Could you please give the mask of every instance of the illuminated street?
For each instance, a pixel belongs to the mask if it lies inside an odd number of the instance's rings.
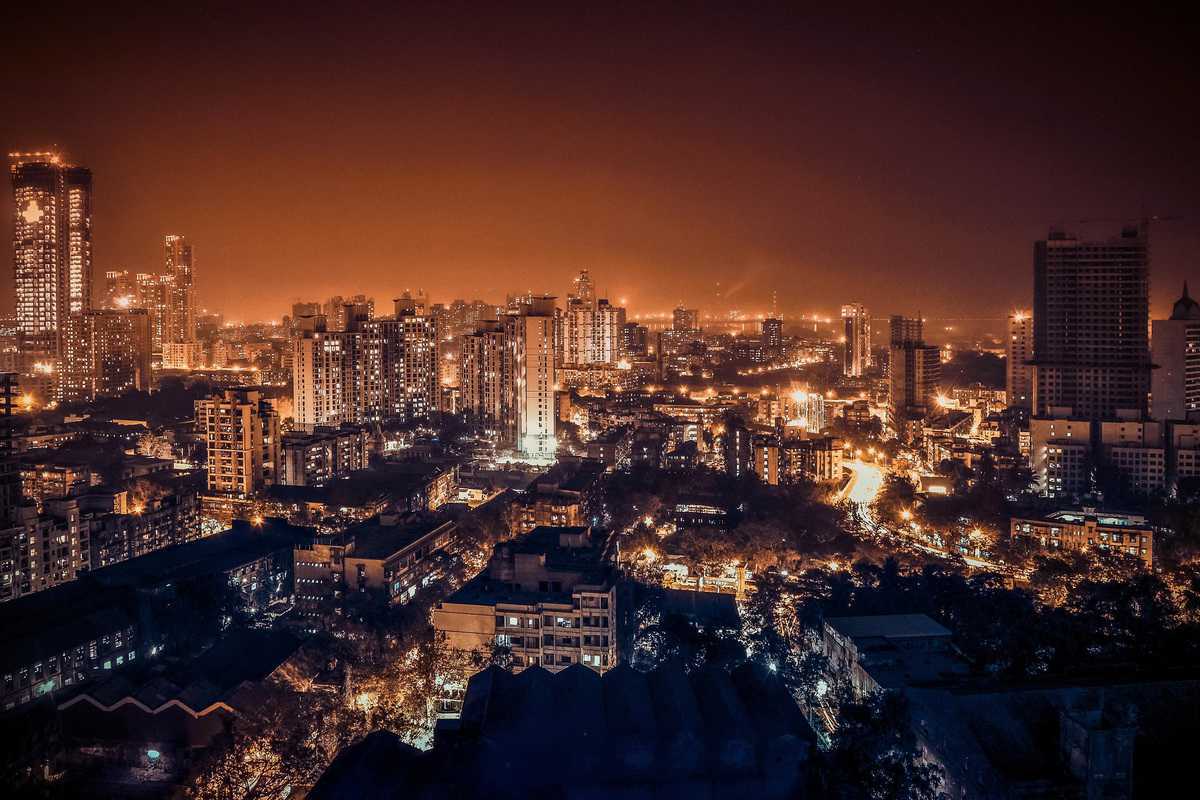
[[[860,460],[844,461],[842,465],[852,472],[852,477],[842,492],[842,497],[860,506],[869,506],[882,488],[884,481],[884,471],[879,465]]]

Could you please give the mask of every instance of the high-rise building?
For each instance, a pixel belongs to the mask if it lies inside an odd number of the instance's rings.
[[[88,169],[66,164],[58,153],[11,153],[11,171],[14,196],[14,269],[16,285],[16,318],[19,331],[30,337],[58,335],[68,314],[82,312],[91,308],[92,224],[92,175]]]
[[[625,309],[611,306],[606,299],[600,299],[589,307],[573,300],[560,317],[559,350],[559,364],[566,366],[575,366],[597,364],[615,364],[623,355],[623,327],[625,323]]]
[[[867,310],[862,304],[852,303],[843,305],[841,310],[844,332],[843,374],[848,377],[861,377],[872,364],[870,319]]]
[[[568,301],[569,306],[572,302],[577,302],[586,307],[594,306],[596,301],[596,296],[595,285],[589,274],[588,270],[582,270],[573,282],[574,292],[569,296]]]
[[[765,347],[774,349],[777,353],[782,346],[783,340],[783,320],[775,317],[769,317],[762,320],[761,326],[762,342]]]
[[[415,313],[415,307],[398,300],[396,317],[369,319],[370,309],[366,304],[350,303],[342,305],[342,317],[347,330],[327,331],[324,316],[302,317],[293,322],[298,329],[293,341],[293,386],[295,423],[303,429],[386,420],[407,421],[426,417],[439,409],[437,324],[432,317]]]
[[[22,336],[23,361],[54,365],[52,369],[60,375],[68,368],[78,372],[81,321],[77,316],[92,308],[92,175],[88,169],[67,164],[58,153],[11,153],[11,173],[14,202],[13,232],[16,315],[17,332]],[[56,386],[55,396],[61,398]]]
[[[1010,313],[1008,320],[1008,336],[1006,342],[1006,382],[1007,404],[1011,407],[1031,408],[1033,399],[1033,368],[1030,363],[1033,357],[1033,319],[1028,311],[1018,310]]]
[[[910,439],[914,431],[913,425],[923,419],[935,406],[940,386],[941,372],[940,348],[924,343],[922,319],[893,316],[891,320],[891,332],[889,370],[889,415],[893,428],[905,439]]]
[[[648,354],[649,332],[647,327],[634,322],[627,322],[622,327],[622,351],[628,358],[643,358]]]
[[[166,316],[163,343],[180,343],[195,341],[196,306],[193,279],[193,259],[192,246],[183,235],[166,235],[165,240],[165,270]]]
[[[85,395],[87,399],[120,395],[130,391],[148,391],[151,387],[151,348],[149,316],[145,309],[104,309],[91,311],[84,315],[84,337],[90,374]]]
[[[226,389],[221,395],[196,402],[196,425],[207,446],[207,489],[212,493],[242,498],[252,496],[276,481],[280,444],[278,415],[270,402],[262,398],[258,391],[246,388]]]
[[[127,270],[110,270],[105,273],[105,282],[103,302],[103,308],[124,308],[137,307],[137,288],[132,274]]]
[[[345,423],[355,423],[361,421],[364,415],[361,404],[362,396],[360,382],[356,380],[355,369],[361,337],[355,333],[327,330],[324,316],[301,317],[297,322],[299,328],[293,340],[293,387],[294,423],[299,429],[311,430],[318,426],[337,427]]]
[[[1034,411],[1036,415],[1063,416],[1096,420],[1145,415],[1150,384],[1149,315],[1149,256],[1147,223],[1123,228],[1119,235],[1102,241],[1087,241],[1053,230],[1046,240],[1035,243],[1033,331],[1034,349]]]
[[[505,393],[507,384],[504,327],[498,320],[481,321],[474,332],[463,336],[461,341],[460,382],[462,405],[468,420],[479,429],[487,431],[498,431],[505,414]]]
[[[353,422],[389,420],[409,421],[424,418],[439,410],[440,385],[439,380],[439,344],[436,320],[431,316],[403,308],[392,318],[361,320],[350,323],[361,330],[363,364],[354,368],[356,381],[362,374],[364,399],[366,405],[364,417]],[[354,308],[366,311],[366,307],[356,304]]]
[[[695,309],[689,309],[681,306],[674,309],[673,314],[673,330],[677,332],[693,333],[700,330],[699,310]]]
[[[138,273],[134,279],[135,297],[132,306],[146,309],[149,315],[153,358],[156,364],[161,364],[163,347],[168,340],[170,326],[171,276],[157,273]]]
[[[504,316],[506,373],[510,377],[505,424],[506,439],[522,459],[538,462],[553,461],[557,451],[556,427],[554,335],[555,321],[555,298],[551,296],[535,296],[520,304],[517,311]]]
[[[1170,318],[1166,320],[1154,320],[1152,324],[1152,362],[1156,367],[1152,372],[1151,393],[1151,417],[1160,421],[1193,419],[1200,415],[1200,304],[1190,298],[1185,282],[1182,295],[1175,303]]]

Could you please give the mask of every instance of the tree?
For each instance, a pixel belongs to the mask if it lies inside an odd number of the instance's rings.
[[[830,750],[815,761],[819,795],[831,800],[936,800],[942,779],[940,768],[923,761],[917,741],[911,727],[907,702],[899,693],[880,693],[860,700],[850,699],[842,702],[838,715],[839,724]]]

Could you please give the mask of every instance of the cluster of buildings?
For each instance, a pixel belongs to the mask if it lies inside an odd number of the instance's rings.
[[[1071,498],[1094,490],[1106,470],[1114,474],[1130,494],[1149,495],[1173,490],[1180,482],[1196,477],[1197,443],[1200,432],[1200,305],[1189,297],[1186,284],[1168,319],[1151,321],[1149,307],[1150,256],[1148,223],[1127,226],[1111,238],[1090,241],[1057,230],[1034,247],[1034,309],[1011,314],[1007,340],[1007,389],[1011,405],[1028,411],[1030,461],[1040,494]]]
[[[163,273],[129,275],[128,271],[108,271],[102,297],[93,287],[92,212],[93,178],[89,169],[70,164],[57,152],[10,153],[10,169],[15,206],[13,239],[16,312],[13,322],[3,332],[4,369],[20,374],[23,392],[40,404],[83,401],[151,388],[152,370],[179,358],[177,354],[194,345],[196,334],[196,300],[194,291],[192,247],[184,236],[166,235]]]

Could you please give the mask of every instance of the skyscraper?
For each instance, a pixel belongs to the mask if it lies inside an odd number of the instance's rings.
[[[557,453],[555,392],[554,323],[555,298],[551,296],[535,296],[504,317],[506,373],[511,376],[506,411],[506,439],[521,458],[535,462],[553,461]]]
[[[1018,310],[1010,313],[1008,320],[1008,336],[1006,342],[1006,384],[1007,402],[1010,407],[1032,408],[1033,396],[1033,368],[1029,363],[1033,357],[1033,319],[1028,311]]]
[[[844,331],[844,345],[843,374],[848,377],[861,377],[871,365],[871,336],[870,319],[866,308],[858,302],[842,305],[841,313]]]
[[[166,320],[163,343],[181,343],[195,341],[195,298],[193,280],[193,258],[192,247],[185,237],[180,235],[166,235],[165,240],[165,274],[168,279],[165,287],[166,297]]]
[[[14,199],[14,265],[16,285],[16,316],[19,331],[28,336],[57,334],[67,314],[85,311],[91,306],[91,273],[92,177],[89,170],[66,164],[58,153],[15,153],[10,155]]]
[[[1118,236],[1096,242],[1053,230],[1046,240],[1034,243],[1034,276],[1033,345],[1035,366],[1034,413],[1043,416],[1066,416],[1095,420],[1145,415],[1150,384],[1149,315],[1149,256],[1147,223],[1124,227]]]
[[[1192,419],[1200,415],[1200,304],[1190,298],[1186,282],[1181,297],[1175,302],[1170,319],[1153,321],[1152,348],[1152,362],[1156,368],[1152,373],[1151,418],[1160,421]]]
[[[903,439],[911,439],[915,430],[914,425],[924,418],[934,407],[940,386],[941,372],[940,351],[938,347],[925,344],[923,337],[923,319],[892,316],[890,325],[891,331],[889,370],[889,414],[893,427]]]
[[[69,367],[77,370],[81,320],[76,317],[92,307],[92,175],[88,169],[67,164],[57,152],[10,154],[14,205],[13,231],[16,320],[26,354],[24,361],[54,364],[60,374]]]

